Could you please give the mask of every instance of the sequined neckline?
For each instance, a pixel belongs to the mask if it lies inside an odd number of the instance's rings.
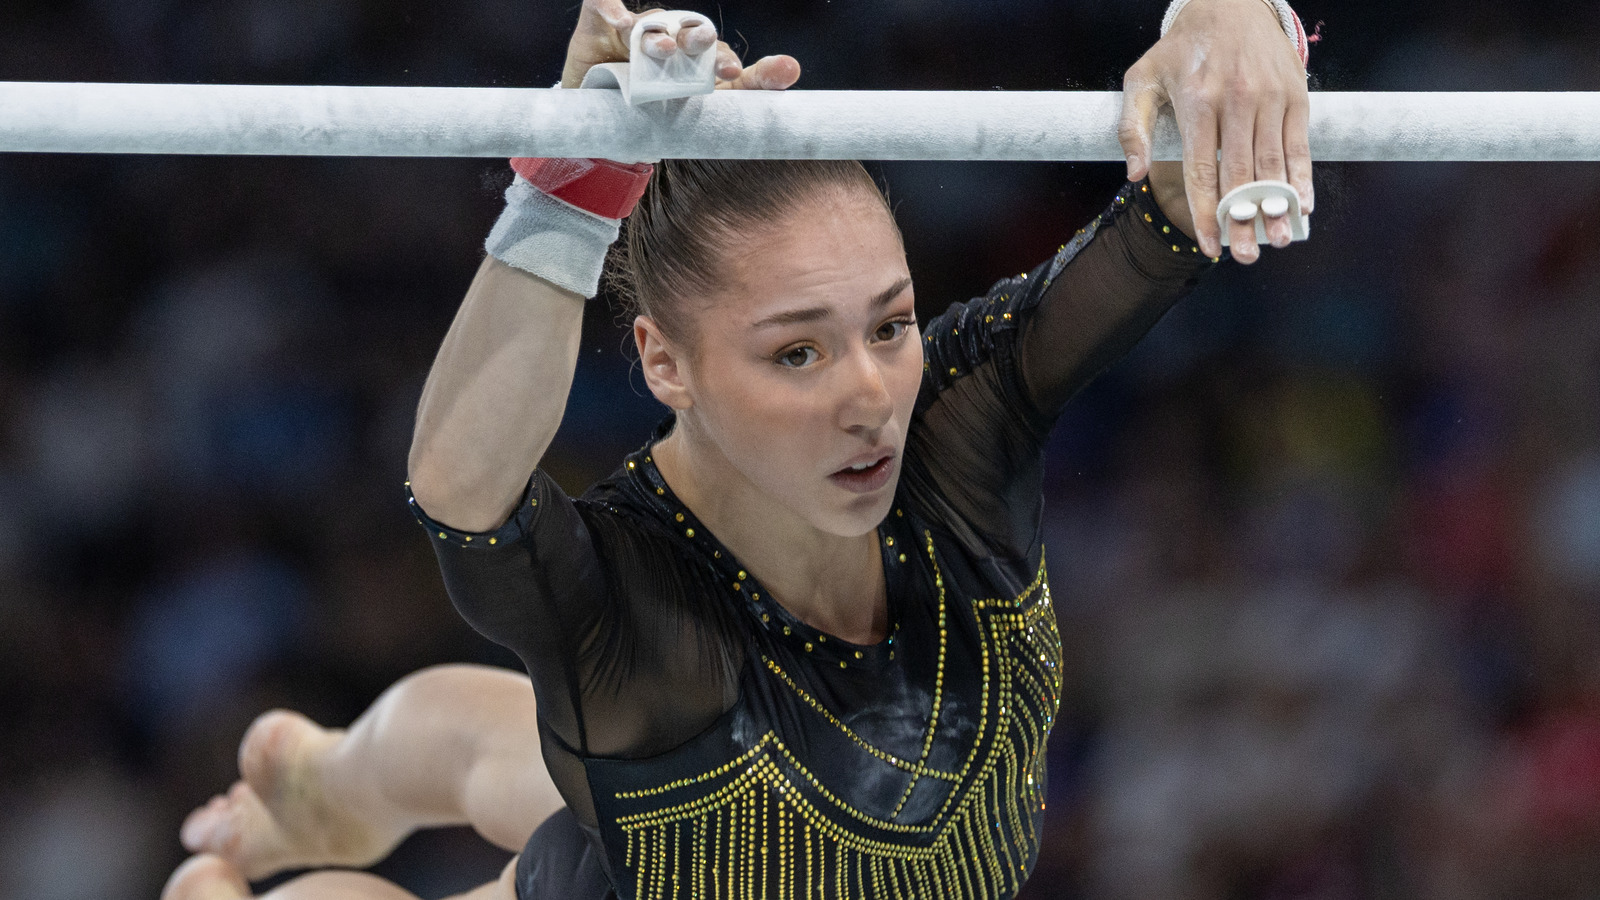
[[[760,628],[824,662],[846,668],[880,664],[894,659],[902,612],[909,564],[914,561],[914,528],[897,496],[893,510],[876,529],[888,597],[889,633],[885,639],[875,644],[855,644],[807,624],[783,607],[674,493],[653,461],[653,447],[670,433],[675,419],[669,415],[655,430],[648,444],[624,458],[623,473],[662,522],[674,535],[723,576],[731,596]]]

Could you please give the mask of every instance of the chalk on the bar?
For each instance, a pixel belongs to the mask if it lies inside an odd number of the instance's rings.
[[[987,91],[722,91],[638,108],[607,92],[539,89],[240,85],[21,83],[0,81],[0,152],[459,157],[531,156],[625,158],[1124,161],[1116,133],[1124,98],[1116,92]],[[1450,93],[1312,93],[1309,125],[1318,161],[1600,161],[1600,92]],[[1153,160],[1177,160],[1182,148],[1175,121],[1163,112],[1156,129]]]

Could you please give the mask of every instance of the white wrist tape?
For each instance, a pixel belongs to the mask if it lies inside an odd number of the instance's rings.
[[[619,236],[620,221],[595,215],[542,193],[518,175],[505,193],[507,205],[488,236],[484,247],[488,253],[508,265],[528,272],[558,286],[589,298],[596,294],[609,247]]]

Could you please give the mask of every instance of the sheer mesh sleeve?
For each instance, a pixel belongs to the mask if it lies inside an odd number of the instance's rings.
[[[924,332],[926,370],[907,449],[906,488],[913,500],[935,509],[969,546],[1012,557],[1026,555],[1037,545],[1043,469],[1042,448],[1059,413],[1070,397],[1104,368],[1124,355],[1194,284],[1211,262],[1161,213],[1145,184],[1126,184],[1109,207],[1051,258],[1028,273],[998,282],[985,296],[954,306],[930,322]]]

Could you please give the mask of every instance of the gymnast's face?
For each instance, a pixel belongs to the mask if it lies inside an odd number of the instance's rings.
[[[838,536],[857,536],[873,530],[889,512],[899,475],[909,422],[921,381],[923,361],[907,262],[898,231],[881,200],[865,190],[828,191],[757,234],[750,234],[721,261],[716,294],[694,307],[688,323],[693,346],[676,357],[676,389],[655,391],[733,471],[732,496],[779,505],[810,526]]]

